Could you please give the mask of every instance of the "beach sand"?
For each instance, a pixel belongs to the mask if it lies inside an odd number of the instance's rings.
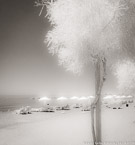
[[[90,119],[90,112],[83,112],[79,110],[69,111],[61,112],[63,111],[58,111],[54,113],[36,112],[29,115],[18,115],[13,112],[0,113],[0,145],[77,145],[92,144],[92,137]],[[128,108],[120,109],[121,110],[116,109],[116,110],[104,108],[102,111],[102,144],[112,145],[117,144],[125,144],[130,145],[135,144],[135,109],[133,105]]]

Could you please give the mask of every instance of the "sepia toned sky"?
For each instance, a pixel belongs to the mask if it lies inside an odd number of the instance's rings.
[[[84,72],[81,76],[77,76],[71,73],[65,71],[63,67],[58,65],[57,57],[50,54],[48,52],[46,45],[44,42],[45,35],[50,28],[49,24],[46,18],[44,18],[45,10],[44,10],[43,14],[39,17],[40,8],[34,7],[34,0],[1,0],[0,3],[0,95],[15,95],[19,94],[20,95],[92,95],[94,92],[94,70],[92,66],[88,66]],[[108,71],[108,81],[106,82],[104,87],[105,93],[116,93],[117,89],[116,88],[116,81],[114,77]]]

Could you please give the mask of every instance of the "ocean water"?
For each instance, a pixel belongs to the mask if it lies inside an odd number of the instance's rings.
[[[42,105],[38,100],[37,98],[33,97],[29,97],[23,96],[25,97],[21,96],[1,96],[0,99],[0,111],[12,111],[19,108],[23,106],[39,107],[43,106]]]

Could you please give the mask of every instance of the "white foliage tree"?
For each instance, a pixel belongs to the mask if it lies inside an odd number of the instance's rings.
[[[132,57],[134,45],[133,41],[135,21],[135,4],[134,0],[50,0],[40,0],[36,2],[37,6],[42,6],[41,13],[45,5],[47,8],[47,17],[49,21],[52,26],[52,28],[48,33],[45,40],[48,44],[49,48],[49,52],[58,56],[59,63],[69,71],[80,74],[83,70],[83,67],[91,62],[92,62],[95,67],[95,99],[91,107],[92,128],[94,144],[101,141],[100,114],[100,100],[101,92],[106,76],[106,62],[115,62],[116,59],[122,59],[126,57]],[[93,114],[96,108],[96,115]],[[96,116],[96,124],[95,121],[95,117]]]
[[[128,95],[134,92],[135,90],[135,62],[132,60],[123,60],[122,62],[118,62],[116,66],[115,67],[115,74],[117,78],[118,82],[118,87],[121,92],[125,92],[123,93]]]

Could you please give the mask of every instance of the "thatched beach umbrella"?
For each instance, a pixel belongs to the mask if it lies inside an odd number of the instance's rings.
[[[58,98],[57,99],[57,100],[60,106],[61,105],[62,106],[68,103],[67,100],[68,102],[68,98],[63,96]]]
[[[79,105],[79,97],[75,96],[72,96],[70,99],[70,101],[74,108],[76,105]]]
[[[43,105],[47,104],[47,102],[48,104],[51,99],[45,96],[46,97],[42,97],[38,99],[40,102],[43,102]]]
[[[83,96],[79,98],[79,100],[80,104],[87,105],[88,99],[87,97]]]

